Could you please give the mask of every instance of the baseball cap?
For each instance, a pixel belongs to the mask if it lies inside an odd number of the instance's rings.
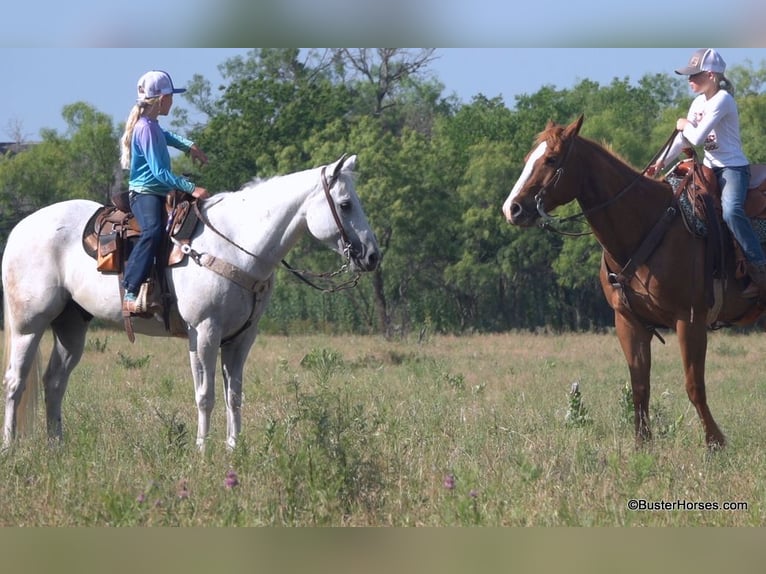
[[[170,94],[186,92],[186,88],[174,88],[170,75],[166,72],[158,70],[153,70],[142,75],[137,84],[138,100],[148,99]]]
[[[725,73],[726,64],[722,57],[713,49],[698,49],[692,55],[686,67],[675,70],[678,75],[693,75],[705,71],[719,73]]]

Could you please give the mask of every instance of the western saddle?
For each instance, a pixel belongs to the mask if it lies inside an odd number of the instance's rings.
[[[171,331],[170,314],[174,296],[170,291],[164,272],[166,268],[178,265],[187,257],[181,247],[189,243],[199,221],[196,209],[192,209],[195,200],[185,193],[176,190],[168,194],[164,212],[164,223],[166,232],[148,283],[148,310],[140,317],[150,317],[156,314],[161,314],[167,331]],[[119,278],[118,282],[121,299],[124,292],[122,281],[125,263],[141,231],[139,223],[131,212],[127,202],[113,198],[114,205],[103,205],[89,219],[83,231],[82,244],[87,254],[95,259],[97,270],[105,274],[116,274]],[[125,321],[126,330],[130,339],[134,340],[130,318],[126,316]]]

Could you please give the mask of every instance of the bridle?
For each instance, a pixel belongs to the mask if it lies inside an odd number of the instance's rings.
[[[564,165],[568,159],[574,146],[574,139],[569,145],[565,154],[559,162],[557,167],[545,183],[541,187],[534,198],[537,211],[541,219],[538,226],[546,230],[551,231],[565,235],[579,236],[588,234],[592,232],[575,233],[565,232],[554,227],[554,225],[558,225],[578,218],[584,216],[583,213],[563,218],[552,216],[546,212],[543,204],[544,198],[544,194],[551,188],[555,188],[564,173]]]
[[[327,273],[319,273],[293,268],[285,259],[281,261],[284,267],[299,279],[310,286],[320,291],[329,293],[355,287],[362,275],[358,270],[351,279],[326,287],[318,286],[307,277],[324,280],[330,280],[336,276],[348,270],[351,259],[354,254],[353,246],[344,228],[331,195],[330,190],[338,181],[343,163],[347,156],[343,153],[328,182],[326,174],[326,165],[321,168],[321,180],[325,197],[340,234],[342,245],[341,249],[345,260],[342,266],[336,271]],[[193,208],[200,221],[212,231],[229,243],[244,253],[256,259],[258,255],[249,251],[226,236],[214,226],[199,207],[199,202],[193,201]],[[196,252],[188,245],[182,245],[181,250],[192,257],[199,265],[202,259],[201,254]],[[245,272],[241,270],[226,268],[226,277],[241,277]],[[250,289],[250,278],[246,277],[245,281],[237,280],[239,284],[245,283]],[[212,268],[212,270],[222,274],[219,270]]]
[[[352,255],[352,245],[347,235],[340,218],[330,192],[331,188],[337,183],[343,163],[347,157],[344,153],[337,164],[329,182],[326,176],[326,165],[321,168],[321,179],[325,196],[327,200],[331,212],[339,231],[342,243],[342,250],[347,261],[349,263]]]
[[[342,251],[346,261],[337,271],[330,273],[317,273],[305,270],[298,270],[292,267],[283,259],[282,264],[299,279],[310,286],[323,292],[334,292],[355,287],[361,277],[361,273],[357,271],[351,279],[329,287],[321,287],[309,280],[308,276],[318,279],[328,280],[347,270],[352,257],[354,255],[353,246],[343,226],[330,192],[331,188],[337,183],[346,154],[343,154],[337,164],[329,181],[326,176],[326,165],[321,168],[321,179],[324,193],[334,220],[339,231],[342,244]]]
[[[550,215],[544,209],[544,195],[549,189],[554,188],[560,180],[564,173],[564,167],[574,147],[576,136],[572,136],[566,152],[558,163],[558,167],[551,176],[542,186],[534,198],[537,211],[541,219],[537,226],[543,229],[563,235],[576,237],[592,234],[592,231],[574,233],[555,228],[566,223],[584,218],[615,203],[641,179],[646,168],[637,174],[635,178],[616,195],[603,203],[563,218]]]

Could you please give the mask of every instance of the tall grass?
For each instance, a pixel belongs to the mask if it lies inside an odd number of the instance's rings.
[[[71,379],[64,405],[64,443],[48,445],[40,418],[37,434],[0,455],[0,525],[53,526],[347,526],[588,526],[592,525],[743,526],[764,524],[766,383],[762,375],[764,337],[719,332],[711,336],[707,369],[709,404],[730,442],[727,450],[708,455],[699,422],[685,394],[676,337],[654,346],[652,409],[655,440],[647,449],[635,450],[631,407],[626,400],[627,369],[613,334],[561,335],[506,334],[457,337],[433,335],[412,340],[388,341],[375,337],[261,336],[250,354],[244,387],[243,432],[234,453],[224,449],[225,421],[222,399],[216,404],[208,450],[202,455],[195,450],[196,410],[185,342],[140,338],[131,346],[120,331],[91,330],[86,353]],[[690,503],[746,501],[747,510],[692,510]],[[628,510],[629,499],[675,504],[672,510]]]

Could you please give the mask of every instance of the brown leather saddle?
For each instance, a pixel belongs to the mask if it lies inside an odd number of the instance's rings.
[[[126,204],[114,202],[122,206],[122,210],[115,205],[105,205],[97,209],[87,222],[83,231],[82,244],[86,253],[96,260],[97,270],[104,274],[116,274],[121,279],[118,283],[121,296],[123,292],[122,279],[124,264],[141,232],[140,226]],[[165,321],[166,328],[170,329],[169,322],[170,304],[173,298],[165,279],[164,269],[178,265],[187,257],[181,247],[189,242],[199,222],[197,211],[193,207],[194,199],[184,192],[173,191],[168,194],[164,212],[163,221],[166,232],[155,263],[155,268],[151,276],[155,277],[159,291],[154,293],[153,298],[156,304],[153,312],[145,314],[148,318],[156,312],[161,312]]]
[[[697,225],[710,224],[713,213],[717,214],[716,219],[723,228],[722,212],[720,191],[716,177],[711,169],[691,159],[679,163],[669,176],[675,176],[683,187],[691,207],[691,212],[697,219]],[[751,179],[745,202],[745,212],[761,242],[766,244],[766,165],[760,164],[751,165]],[[738,244],[731,238],[734,244],[737,273],[737,278],[745,275],[745,258]],[[687,218],[685,222],[690,231],[696,225]]]

